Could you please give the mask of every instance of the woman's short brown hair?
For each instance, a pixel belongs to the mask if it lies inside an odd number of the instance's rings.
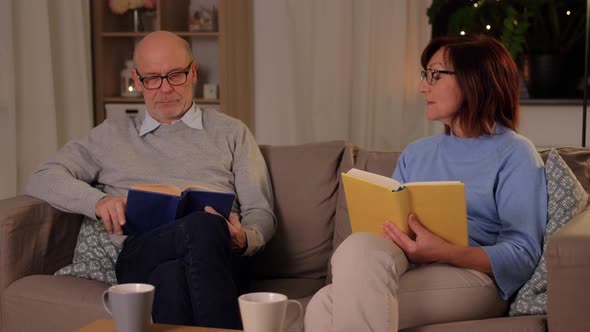
[[[516,65],[510,54],[504,46],[494,38],[483,35],[469,35],[465,36],[450,36],[438,38],[431,40],[424,50],[421,57],[421,64],[425,70],[431,58],[438,50],[442,49],[445,63],[453,66],[458,84],[462,94],[462,103],[452,119],[453,123],[457,123],[468,137],[473,137],[492,133],[494,123],[497,122],[516,131],[519,124],[519,77]]]

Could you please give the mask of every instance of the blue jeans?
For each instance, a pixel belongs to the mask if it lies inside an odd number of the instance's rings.
[[[119,283],[147,283],[155,286],[155,291],[152,315],[155,323],[199,326],[240,329],[241,323],[237,298],[245,279],[241,278],[243,267],[242,257],[233,255],[230,248],[230,237],[228,227],[224,219],[218,216],[203,212],[196,212],[137,237],[128,238],[117,260],[116,267],[117,279]]]

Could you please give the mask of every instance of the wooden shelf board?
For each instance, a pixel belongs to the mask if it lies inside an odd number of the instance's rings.
[[[142,103],[144,102],[143,98],[139,97],[105,97],[104,100],[105,103]]]
[[[194,101],[195,103],[200,104],[220,104],[220,100],[218,99],[211,99],[195,98]]]
[[[142,103],[144,102],[143,98],[139,97],[105,97],[104,100],[105,103]],[[220,104],[220,100],[218,99],[213,99],[193,98],[194,102],[198,104]]]
[[[188,32],[174,31],[174,33],[182,37],[215,37],[215,38],[219,36],[219,33],[217,32]]]
[[[101,35],[106,38],[128,38],[130,37],[141,38],[150,33],[148,32],[102,32]],[[184,32],[174,31],[174,33],[182,37],[206,37],[215,38],[219,37],[219,32]]]
[[[150,32],[103,32],[101,33],[102,37],[117,38],[127,38],[132,37],[141,38],[147,35]]]

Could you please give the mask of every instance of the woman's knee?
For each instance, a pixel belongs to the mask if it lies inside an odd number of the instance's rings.
[[[334,267],[343,264],[353,266],[356,270],[364,266],[374,264],[377,258],[385,263],[389,263],[396,259],[399,260],[400,256],[405,260],[405,255],[398,247],[389,240],[379,235],[370,233],[354,233],[347,237],[336,250],[333,255],[331,262]]]
[[[332,285],[330,284],[319,290],[311,299],[307,306],[304,318],[304,328],[305,332],[326,331],[332,331]]]

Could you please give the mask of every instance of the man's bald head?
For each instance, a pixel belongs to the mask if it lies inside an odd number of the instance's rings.
[[[188,60],[193,60],[192,51],[188,42],[175,34],[165,30],[153,32],[144,37],[138,44],[135,49],[133,59],[136,64],[144,54],[152,53],[156,50],[182,51],[186,53]]]

